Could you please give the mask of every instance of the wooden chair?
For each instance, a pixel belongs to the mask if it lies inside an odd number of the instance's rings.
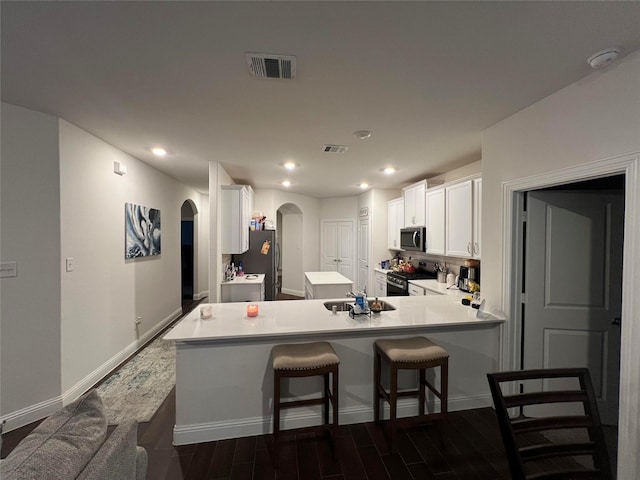
[[[545,369],[487,374],[512,477],[514,480],[535,479],[613,479],[593,387],[588,370],[583,368]],[[504,395],[501,384],[505,382],[519,382],[535,380],[559,381],[554,379],[562,379],[562,389]],[[568,402],[576,406],[581,405],[584,414],[572,415],[559,415],[536,412],[536,417],[529,417],[522,414],[525,407],[554,404],[567,407]],[[569,378],[577,388],[567,389],[565,384]],[[510,418],[508,409],[518,409],[518,415]],[[516,389],[520,390],[520,386],[516,383]]]

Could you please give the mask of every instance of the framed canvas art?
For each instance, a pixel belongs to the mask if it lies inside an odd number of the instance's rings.
[[[148,256],[159,255],[161,252],[161,231],[160,210],[129,203],[125,203],[125,259]]]

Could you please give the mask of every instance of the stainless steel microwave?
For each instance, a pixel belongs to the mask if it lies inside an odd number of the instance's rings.
[[[400,234],[401,249],[411,251],[419,251],[424,252],[426,245],[426,227],[409,227],[407,228],[402,228]]]

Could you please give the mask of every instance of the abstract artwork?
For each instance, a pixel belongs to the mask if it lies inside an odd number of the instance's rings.
[[[135,204],[125,203],[125,227],[126,231],[125,248],[125,259],[147,256],[159,255],[161,252],[161,233],[160,210],[141,206]]]

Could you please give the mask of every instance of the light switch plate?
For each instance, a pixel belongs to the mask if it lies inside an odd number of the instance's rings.
[[[4,278],[17,277],[17,262],[0,262],[0,278]]]
[[[74,258],[72,257],[67,257],[66,260],[66,272],[72,272],[74,269]]]

